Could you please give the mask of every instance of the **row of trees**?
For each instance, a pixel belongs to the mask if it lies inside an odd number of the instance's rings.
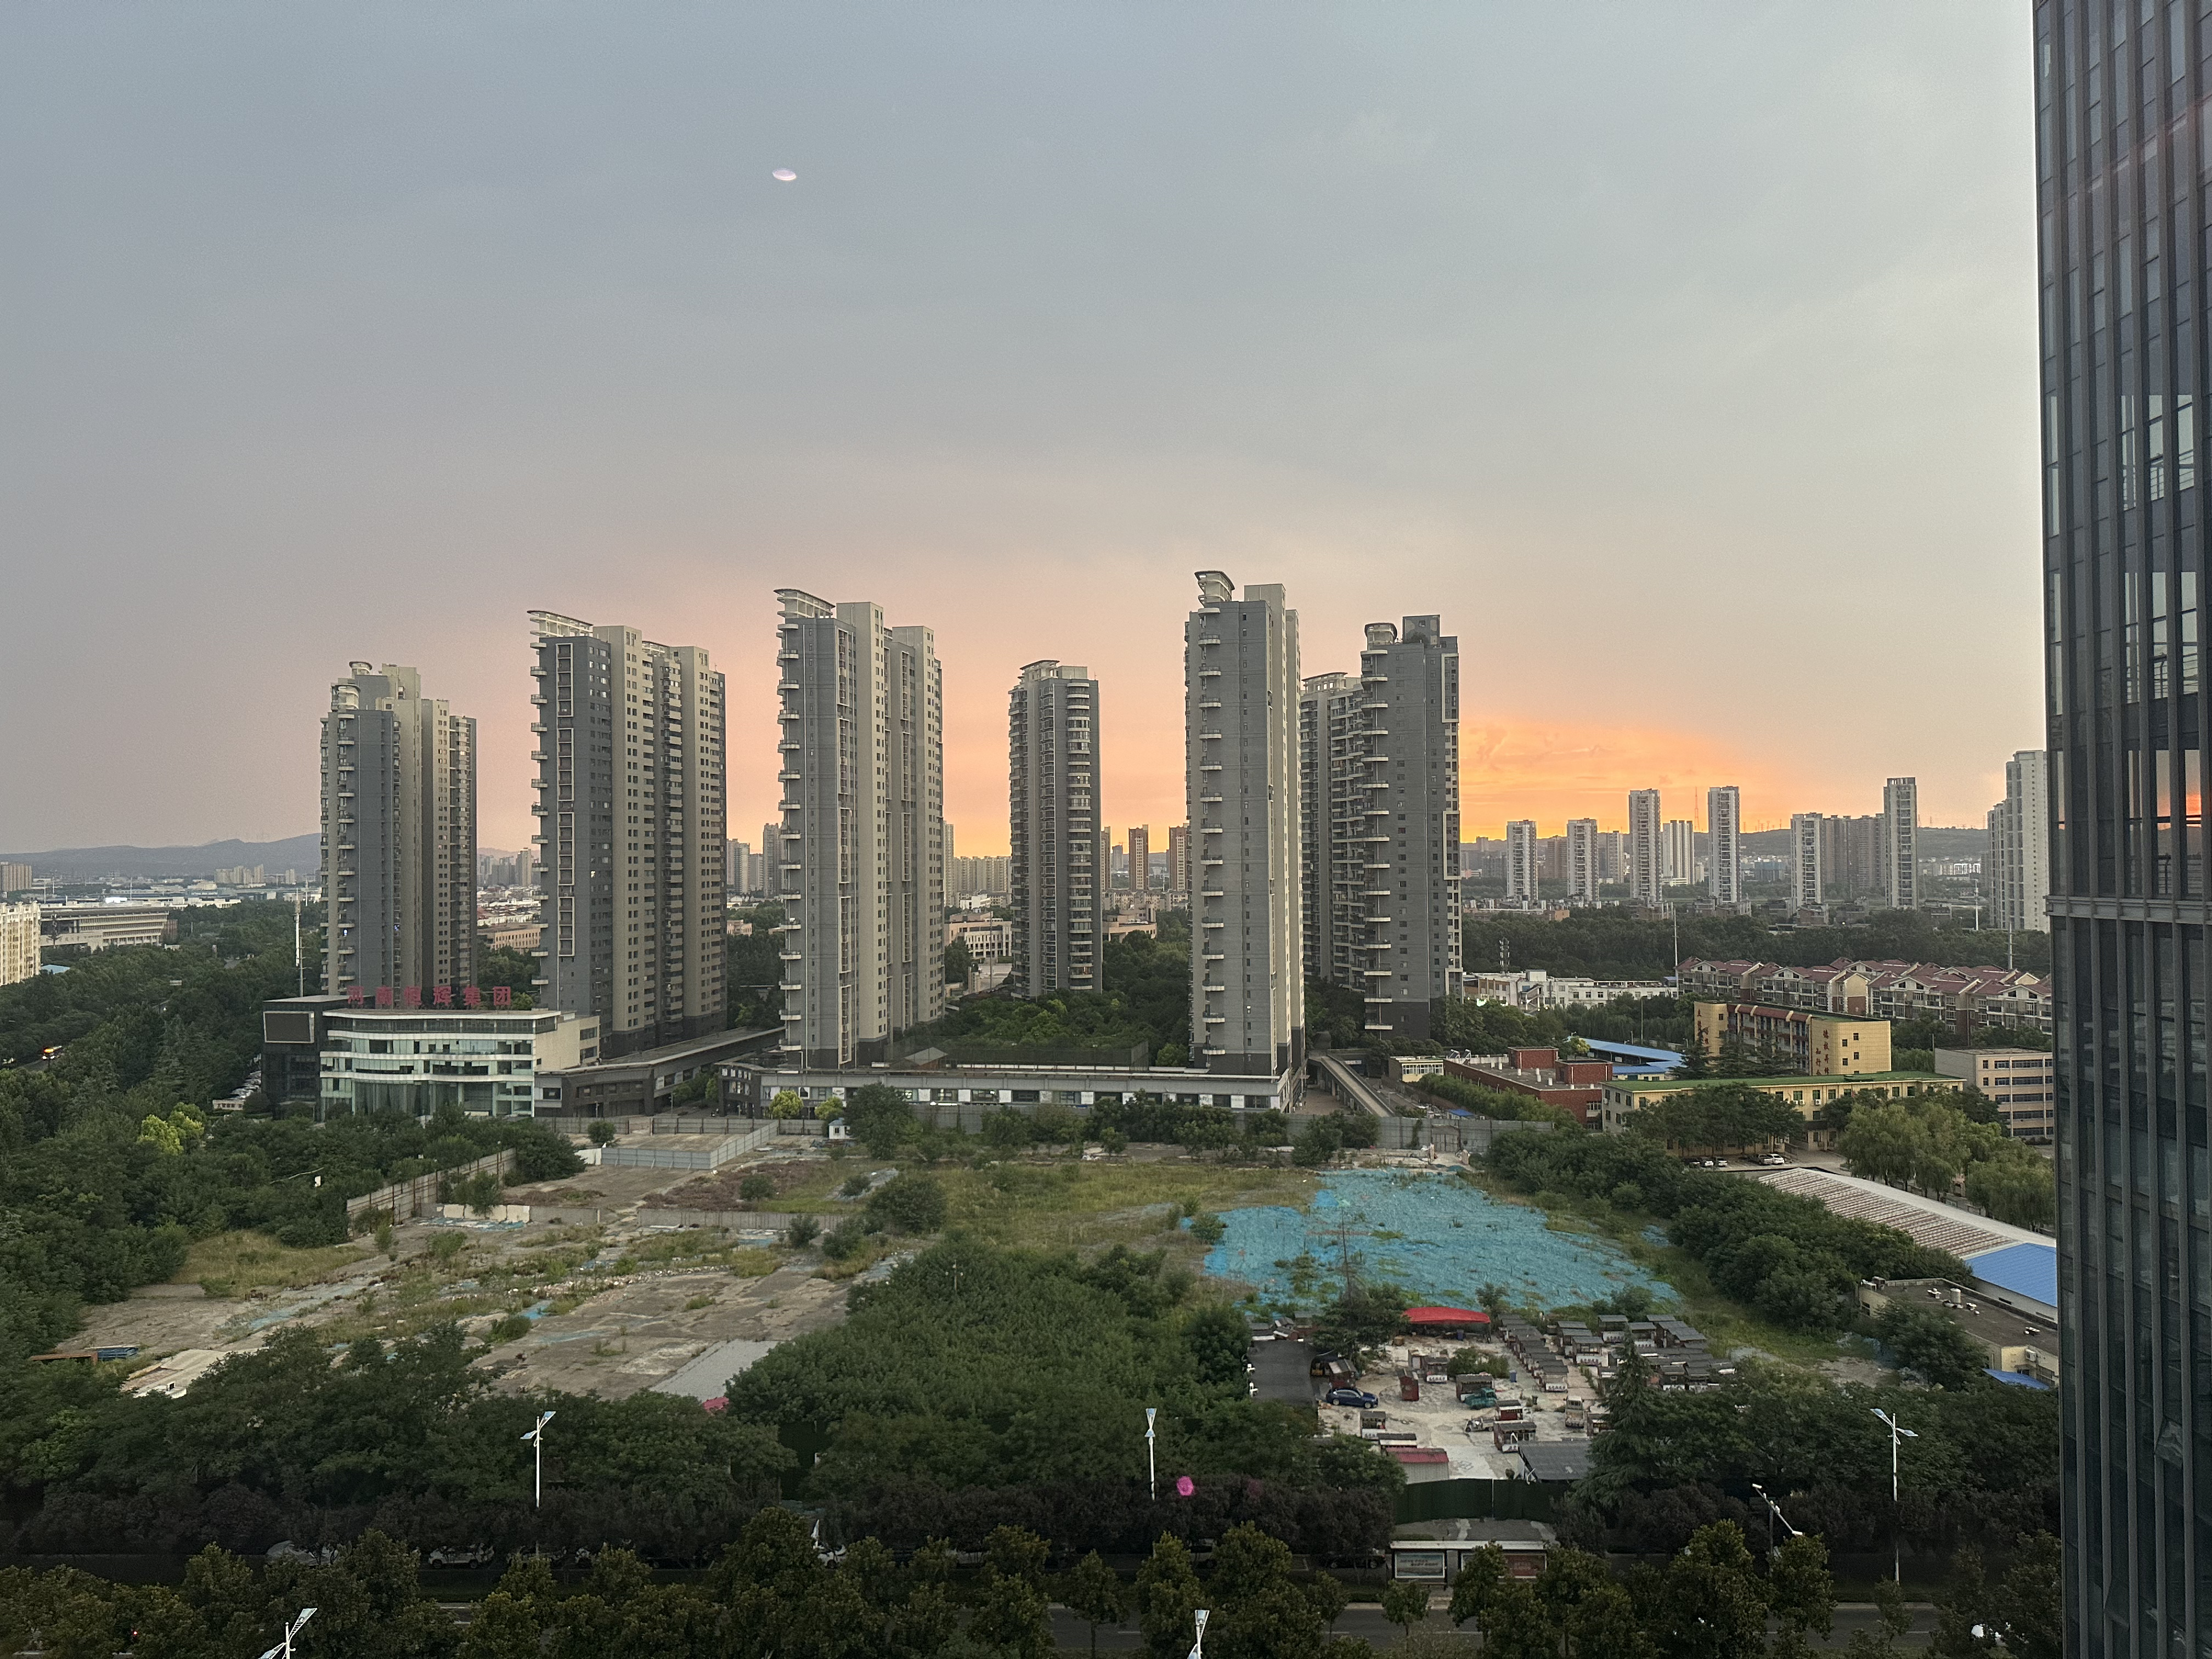
[[[1807,1332],[1851,1328],[1858,1321],[1852,1293],[1863,1278],[1961,1277],[1966,1270],[1954,1256],[1919,1246],[1898,1230],[1834,1215],[1820,1204],[1754,1182],[1685,1167],[1654,1137],[1521,1133],[1503,1134],[1492,1146],[1487,1167],[1512,1186],[1533,1195],[1553,1194],[1605,1200],[1621,1209],[1655,1214],[1667,1220],[1669,1238],[1701,1263],[1717,1287],[1783,1326]]]
[[[1889,1183],[1911,1185],[1946,1198],[1963,1176],[1965,1196],[1997,1218],[2021,1226],[2047,1224],[2056,1217],[2055,1170],[2051,1161],[2033,1147],[2009,1139],[2000,1126],[1969,1117],[1963,1097],[1948,1092],[1860,1104],[1850,1115],[1837,1143],[1853,1174]]]
[[[331,1542],[379,1525],[419,1545],[599,1542],[611,1523],[672,1557],[690,1558],[719,1540],[768,1496],[793,1460],[772,1434],[676,1397],[644,1393],[616,1402],[589,1396],[518,1397],[497,1393],[451,1326],[387,1346],[365,1338],[333,1361],[318,1332],[289,1329],[213,1370],[181,1398],[119,1393],[115,1367],[18,1367],[0,1383],[0,1489],[44,1498],[16,1542],[24,1551],[193,1547],[206,1540],[260,1548],[278,1539]],[[556,1409],[558,1428],[546,1437],[547,1508],[532,1509],[532,1462],[519,1440],[542,1409]]]

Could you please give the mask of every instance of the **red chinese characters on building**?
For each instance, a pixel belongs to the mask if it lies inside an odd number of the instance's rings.
[[[512,990],[508,986],[501,985],[491,988],[492,1005],[495,1009],[505,1009],[512,1006]]]

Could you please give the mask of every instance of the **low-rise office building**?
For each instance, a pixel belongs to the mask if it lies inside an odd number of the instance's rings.
[[[1940,1048],[1934,1050],[1935,1069],[1981,1094],[1996,1106],[2008,1136],[2017,1139],[2047,1140],[2054,1137],[2057,1121],[2055,1054],[2033,1049],[2006,1048],[1964,1049]]]
[[[1562,1059],[1555,1048],[1525,1048],[1510,1050],[1501,1060],[1445,1060],[1443,1073],[1480,1086],[1537,1099],[1544,1104],[1565,1109],[1587,1126],[1595,1126],[1601,1112],[1603,1085],[1614,1077],[1611,1061],[1590,1059]]]
[[[173,943],[177,927],[171,909],[166,905],[93,903],[71,903],[41,907],[40,923],[44,944],[58,946],[83,945],[94,950]]]
[[[2059,1383],[2060,1346],[2056,1320],[2029,1316],[1982,1291],[1945,1279],[1877,1280],[1860,1285],[1856,1300],[1870,1314],[1878,1314],[1893,1302],[1937,1310],[1960,1327],[1982,1352],[1985,1370],[2001,1381],[2055,1389]]]
[[[669,1108],[677,1089],[739,1055],[775,1045],[783,1036],[781,1027],[718,1032],[653,1049],[595,1061],[586,1054],[579,1063],[564,1067],[540,1068],[538,1111],[544,1115],[605,1117],[644,1115]]]
[[[1815,1075],[1692,1079],[1617,1079],[1602,1085],[1599,1120],[1607,1133],[1625,1133],[1629,1117],[1643,1105],[1669,1094],[1721,1084],[1753,1088],[1786,1099],[1807,1121],[1807,1144],[1817,1150],[1826,1149],[1832,1139],[1829,1131],[1811,1126],[1819,1108],[1846,1093],[1857,1093],[1887,1098],[1901,1098],[1955,1087],[1955,1080],[1933,1073],[1890,1072],[1850,1075]]]
[[[421,1119],[449,1104],[472,1116],[535,1116],[540,1074],[566,1071],[599,1055],[601,1019],[551,1009],[381,1009],[349,1006],[317,1015],[322,1031],[320,1115],[328,1116],[375,1111],[399,1111]]]
[[[1799,1073],[1809,1075],[1844,1075],[1888,1071],[1892,1063],[1891,1025],[1888,1021],[1754,1003],[1699,1001],[1693,1006],[1696,1040],[1705,1054],[1717,1056],[1727,1042],[1790,1063]]]
[[[732,1062],[721,1066],[726,1110],[752,1115],[765,1115],[775,1094],[788,1088],[811,1109],[817,1103],[844,1099],[860,1087],[878,1084],[898,1091],[927,1121],[933,1109],[968,1107],[1024,1109],[1050,1103],[1081,1109],[1147,1094],[1174,1103],[1215,1105],[1242,1110],[1294,1110],[1303,1095],[1304,1073],[1243,1075],[1141,1066],[945,1064],[933,1049],[882,1066],[839,1069],[790,1068],[782,1059]]]

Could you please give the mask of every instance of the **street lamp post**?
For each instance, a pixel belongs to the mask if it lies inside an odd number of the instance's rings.
[[[556,1413],[549,1410],[541,1413],[533,1430],[519,1437],[533,1443],[535,1470],[534,1492],[534,1507],[542,1512],[543,1476],[543,1435],[546,1425]]]
[[[1901,1543],[1898,1536],[1896,1510],[1899,1500],[1899,1457],[1901,1437],[1917,1437],[1917,1432],[1904,1428],[1895,1418],[1881,1408],[1872,1408],[1873,1413],[1890,1427],[1893,1449],[1893,1575],[1896,1582],[1901,1584]]]
[[[1157,1502],[1156,1443],[1155,1422],[1158,1408],[1148,1407],[1145,1410],[1147,1425],[1145,1436],[1147,1446],[1148,1479],[1148,1496],[1151,1501]]]
[[[1750,1486],[1761,1498],[1769,1511],[1767,1532],[1770,1557],[1774,1552],[1773,1523],[1778,1519],[1787,1533],[1793,1538],[1802,1536],[1802,1533],[1789,1522],[1775,1501],[1759,1483],[1752,1482]]]
[[[296,1618],[285,1625],[282,1641],[260,1656],[260,1659],[291,1659],[293,1640],[319,1610],[315,1606],[308,1606],[301,1609]]]
[[[1209,1615],[1209,1609],[1199,1608],[1194,1611],[1195,1640],[1187,1659],[1202,1659],[1203,1638]]]

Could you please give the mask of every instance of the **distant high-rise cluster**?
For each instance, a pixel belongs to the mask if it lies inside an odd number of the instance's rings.
[[[356,661],[332,687],[320,734],[322,882],[327,908],[323,981],[328,994],[415,990],[419,997],[438,987],[473,986],[476,954],[477,723],[422,693],[421,676],[411,667]]]

